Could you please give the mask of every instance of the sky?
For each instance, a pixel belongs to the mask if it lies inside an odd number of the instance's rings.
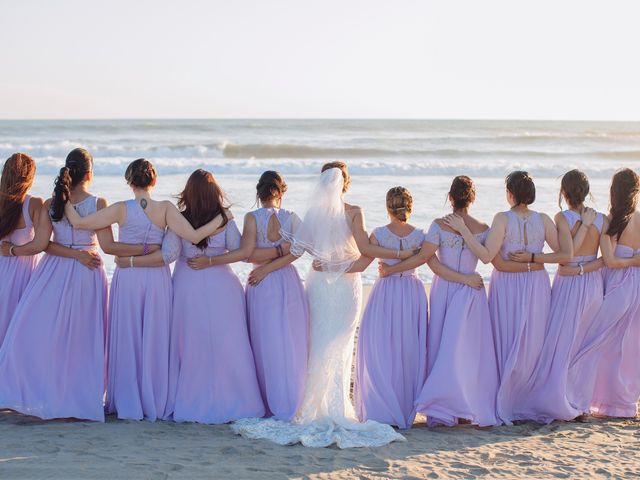
[[[0,118],[439,118],[617,120],[640,120],[640,27],[640,3],[636,0],[317,0],[170,0],[0,0]]]

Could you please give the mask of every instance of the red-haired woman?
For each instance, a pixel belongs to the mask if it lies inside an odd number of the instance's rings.
[[[196,243],[180,237],[172,231],[168,232],[162,251],[135,259],[136,265],[155,266],[167,265],[177,259],[173,277],[173,314],[171,336],[169,390],[167,413],[177,422],[190,421],[204,423],[219,424],[246,417],[261,417],[265,412],[258,384],[247,326],[244,290],[238,278],[227,264],[216,264],[215,259],[228,252],[240,250],[241,235],[225,204],[223,192],[210,172],[200,169],[192,173],[179,197],[178,203],[182,216],[195,228],[219,217],[223,219],[222,230]],[[120,267],[126,267],[130,259],[120,257],[117,262]]]

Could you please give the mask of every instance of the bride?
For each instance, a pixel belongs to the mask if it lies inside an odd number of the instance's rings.
[[[355,332],[360,315],[362,287],[359,271],[370,262],[360,256],[384,258],[404,258],[414,253],[410,251],[394,251],[370,244],[365,229],[361,208],[344,203],[343,196],[349,185],[349,175],[343,162],[332,162],[323,166],[319,181],[310,198],[308,209],[300,225],[283,226],[282,236],[291,243],[291,253],[299,257],[306,252],[314,257],[314,268],[310,271],[306,283],[310,312],[310,345],[304,399],[293,421],[287,422],[271,419],[250,418],[237,421],[231,426],[234,431],[246,437],[268,439],[282,445],[299,443],[311,447],[325,447],[335,443],[340,448],[379,446],[405,438],[389,426],[372,421],[358,423],[350,397],[350,384]]]

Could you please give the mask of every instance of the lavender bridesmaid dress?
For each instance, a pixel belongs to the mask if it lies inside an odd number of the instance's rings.
[[[30,279],[37,262],[37,255],[29,256],[8,257],[0,256],[0,309],[0,346],[2,345],[10,320],[21,297]],[[25,227],[15,230],[7,237],[0,240],[12,243],[17,246],[23,245],[31,241],[34,236],[34,229],[29,210],[30,196],[27,195],[23,203],[22,212]]]
[[[376,280],[364,311],[358,335],[354,390],[356,412],[360,421],[372,420],[403,428],[411,428],[416,414],[415,401],[426,378],[426,363],[428,307],[424,284],[417,276],[414,269]],[[399,237],[384,226],[374,230],[373,234],[381,246],[391,249],[415,249],[420,247],[424,240],[424,231],[416,228],[406,237]],[[399,260],[384,260],[388,264],[396,264]]]
[[[292,264],[268,274],[257,286],[246,285],[247,314],[250,336],[259,384],[267,415],[279,420],[290,421],[297,411],[303,399],[307,366],[308,346],[309,311],[306,293],[301,280],[296,269]],[[269,220],[275,214],[279,223],[285,231],[295,231],[294,223],[299,223],[298,217],[292,212],[283,209],[269,208],[261,208],[253,212],[257,225],[257,248],[274,247],[283,241],[271,242],[267,236]]]
[[[107,412],[117,414],[119,419],[152,420],[165,417],[168,394],[169,348],[172,301],[172,287],[169,266],[153,267],[116,268],[111,284],[109,318],[107,386]],[[119,242],[134,244],[161,244],[166,231],[153,224],[136,200],[129,200],[125,202],[127,214],[126,223],[120,227]]]
[[[516,406],[523,402],[528,381],[533,372],[539,358],[547,327],[551,293],[550,280],[545,269],[537,271],[512,273],[493,270],[489,290],[489,307],[493,325],[494,341],[498,363],[499,383],[496,406],[498,418],[507,424],[520,419],[516,414]],[[500,254],[507,261],[509,252],[522,251],[541,254],[545,241],[545,232],[542,217],[538,212],[531,212],[526,221],[512,211],[506,211],[508,222],[505,236]]]
[[[492,329],[486,292],[484,288],[476,290],[466,285],[447,281],[435,275],[430,294],[430,317],[428,333],[428,377],[416,402],[419,411],[427,416],[429,425],[443,424],[450,426],[455,425],[459,419],[465,419],[476,425],[488,426],[500,423],[496,416],[496,395],[498,387],[498,375]],[[461,236],[442,229],[437,222],[433,222],[426,237],[426,241],[438,246],[438,257],[441,263],[454,270],[469,275],[475,271],[478,259],[465,244]],[[475,236],[482,244],[486,239],[487,231]]]
[[[553,283],[548,328],[537,365],[527,384],[526,394],[522,400],[515,408],[517,418],[534,420],[540,423],[549,423],[555,420],[571,420],[585,411],[576,407],[576,397],[580,397],[583,390],[593,390],[594,371],[577,370],[574,366],[574,360],[583,343],[587,331],[591,330],[597,320],[596,316],[603,302],[603,278],[600,270],[579,276],[564,276],[556,275]],[[571,230],[580,219],[580,215],[573,211],[567,210],[563,212]],[[569,264],[575,266],[595,260],[597,255],[574,257]],[[594,224],[601,233],[604,218],[602,214],[598,214]]]
[[[256,375],[255,365],[248,336],[244,289],[229,265],[219,265],[200,270],[192,270],[186,262],[190,258],[203,255],[217,256],[240,247],[240,233],[234,221],[230,220],[224,231],[208,238],[208,247],[203,251],[170,230],[163,248],[165,262],[169,263],[179,256],[173,273],[174,299],[171,337],[168,411],[176,422],[196,422],[212,424],[220,424],[247,417],[262,417],[265,412]]]
[[[73,259],[46,254],[36,268],[12,318],[3,346],[0,350],[0,406],[45,419],[70,417],[104,422],[103,398],[105,373],[104,345],[106,321],[107,281],[103,267],[91,270]],[[64,217],[60,222],[53,222],[54,241],[68,247],[81,250],[96,250],[96,237],[93,231],[74,229]],[[90,196],[74,206],[82,217],[96,212],[97,198]]]
[[[627,267],[619,269],[604,269],[604,299],[601,307],[595,317],[574,363],[576,370],[582,374],[582,378],[594,378],[590,388],[590,384],[573,387],[575,401],[577,408],[584,412],[591,412],[599,415],[619,417],[632,417],[636,415],[637,403],[640,398],[640,326],[640,267]],[[624,245],[617,245],[615,251],[617,257],[628,258],[640,252]]]

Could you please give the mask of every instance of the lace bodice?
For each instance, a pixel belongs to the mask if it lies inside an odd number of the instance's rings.
[[[454,270],[464,274],[468,274],[473,273],[476,269],[478,261],[477,257],[469,248],[461,235],[442,229],[438,222],[433,221],[426,235],[425,241],[438,246],[438,258],[442,264]],[[486,240],[489,229],[475,235],[476,239],[483,244]]]
[[[382,226],[373,230],[373,234],[378,242],[379,245],[385,248],[396,250],[414,250],[420,248],[424,241],[425,235],[422,229],[416,228],[410,233],[403,237],[401,237],[395,234],[386,226]],[[402,260],[396,259],[383,259],[382,261],[390,266],[398,263]],[[404,274],[412,273],[414,270],[404,272]]]
[[[29,211],[29,206],[31,198],[28,194],[24,200],[22,207],[22,214],[25,225],[23,228],[16,229],[9,235],[2,240],[8,241],[17,246],[26,244],[32,240],[34,236],[34,228]]]
[[[77,229],[72,226],[64,215],[60,222],[52,221],[53,231],[53,241],[62,245],[73,248],[79,248],[91,246],[95,246],[97,242],[95,231],[91,230]],[[73,206],[77,213],[82,217],[89,215],[97,211],[97,197],[91,195]]]
[[[165,234],[165,230],[158,227],[149,219],[142,208],[135,199],[124,201],[126,208],[127,216],[124,224],[120,226],[119,233],[119,242],[131,244],[140,244],[144,243],[151,244],[162,244]]]
[[[524,251],[532,253],[541,253],[544,247],[545,241],[545,229],[541,213],[532,211],[526,219],[518,216],[514,211],[510,210],[505,213],[508,218],[505,237],[501,249],[501,254],[504,259],[508,260],[508,253],[519,251]]]
[[[232,218],[227,224],[224,230],[212,236],[208,237],[208,246],[202,250],[187,240],[181,238],[173,231],[169,229],[162,244],[162,251],[165,264],[169,264],[179,259],[184,260],[198,256],[218,256],[237,249],[240,247],[241,239],[241,235],[236,223]]]
[[[250,213],[255,217],[257,230],[256,235],[256,248],[265,248],[274,247],[282,243],[285,239],[281,238],[274,242],[268,240],[268,227],[271,216],[275,214],[280,225],[281,230],[294,233],[297,229],[300,223],[300,218],[293,212],[288,210],[276,208],[260,208]]]

